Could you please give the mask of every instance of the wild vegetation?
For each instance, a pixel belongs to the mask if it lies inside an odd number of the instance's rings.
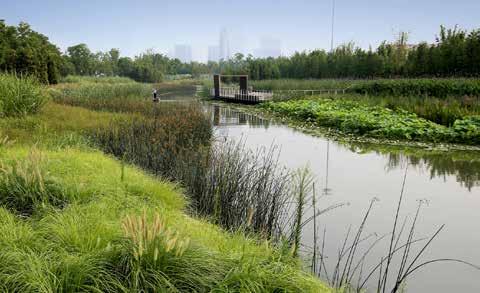
[[[24,77],[0,73],[0,117],[9,116],[19,116],[38,112],[42,107],[47,102],[48,98],[42,85],[39,84],[35,78],[26,76]]]
[[[420,97],[435,97],[439,98],[471,96],[469,97],[476,97],[480,96],[480,83],[479,79],[471,78],[420,78],[410,79],[399,78],[395,79],[312,79],[300,80],[290,79],[268,80],[253,81],[251,85],[256,89],[277,91],[298,90],[343,90],[347,93],[388,96],[405,97],[411,96]]]
[[[307,274],[300,271],[296,260],[287,254],[282,254],[267,244],[259,246],[253,238],[249,239],[239,234],[229,234],[208,223],[188,217],[183,212],[186,202],[174,185],[160,181],[130,166],[126,166],[96,151],[81,151],[74,149],[65,149],[61,151],[33,150],[18,146],[3,149],[1,154],[2,172],[0,179],[1,199],[6,200],[4,190],[17,190],[16,195],[30,200],[12,202],[0,208],[0,277],[2,290],[10,292],[73,292],[97,290],[103,292],[168,291],[172,292],[201,291],[229,292],[233,291],[270,292],[278,290],[293,292],[329,292],[327,288]],[[45,158],[39,162],[38,156]],[[24,213],[26,206],[29,214]]]
[[[1,119],[2,139],[0,146],[0,251],[0,281],[2,290],[14,292],[74,292],[95,290],[105,292],[156,291],[272,292],[277,291],[300,292],[331,292],[329,288],[301,269],[299,259],[292,254],[289,242],[268,242],[280,226],[278,219],[282,202],[276,196],[287,194],[285,190],[287,173],[282,178],[275,175],[276,165],[267,161],[259,165],[261,158],[245,153],[238,145],[210,150],[212,132],[210,121],[197,106],[184,106],[168,103],[152,108],[152,104],[129,95],[127,89],[124,95],[110,98],[122,106],[101,108],[101,112],[50,102],[37,114]],[[98,108],[96,103],[89,107],[88,94],[71,97],[80,99],[84,108]],[[97,147],[118,156],[116,160],[96,151]],[[129,164],[133,163],[161,177],[148,175]],[[133,100],[139,105],[131,109],[121,101]],[[227,182],[229,176],[238,176],[239,182]],[[220,229],[209,221],[230,229],[231,233]],[[94,88],[99,83],[83,82]],[[278,204],[270,205],[272,200],[279,200]],[[197,220],[198,215],[210,220]],[[85,91],[93,95],[97,91]]]
[[[474,121],[480,113],[479,98],[480,81],[476,79],[444,79],[440,78],[432,79],[384,79],[362,80],[294,80],[290,79],[284,80],[269,80],[252,82],[255,89],[273,90],[275,101],[300,100],[335,99],[348,101],[374,107],[379,107],[392,110],[396,112],[406,112],[414,114],[419,117],[443,126],[452,127],[457,123],[457,129],[466,127],[473,131]]]
[[[480,141],[479,122],[478,116],[469,116],[455,121],[451,127],[443,126],[419,117],[415,114],[402,110],[393,110],[378,106],[368,106],[361,102],[333,98],[323,98],[304,100],[293,100],[281,102],[271,102],[261,105],[264,109],[294,118],[300,121],[320,126],[331,127],[339,130],[344,133],[380,138],[395,139],[404,139],[420,141],[461,143],[478,145]]]

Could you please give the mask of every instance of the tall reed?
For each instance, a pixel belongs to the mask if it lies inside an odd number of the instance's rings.
[[[48,96],[46,95],[44,87],[33,77],[27,76],[20,76],[2,73],[0,73],[0,117],[7,116],[20,116],[37,113],[45,104],[48,100]]]

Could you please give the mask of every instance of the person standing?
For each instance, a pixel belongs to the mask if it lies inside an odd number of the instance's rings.
[[[157,91],[155,88],[153,91],[153,102],[158,102]]]

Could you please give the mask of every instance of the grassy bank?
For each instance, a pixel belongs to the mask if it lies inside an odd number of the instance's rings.
[[[269,244],[258,245],[255,239],[236,234],[229,234],[206,222],[188,217],[184,213],[185,199],[175,186],[147,175],[135,168],[126,166],[98,152],[67,149],[60,151],[37,151],[18,146],[1,149],[2,171],[0,175],[0,196],[2,200],[11,194],[14,186],[18,196],[27,198],[20,203],[15,201],[0,208],[0,257],[1,261],[0,274],[2,289],[11,292],[60,292],[96,291],[109,292],[154,291],[182,292],[187,291],[204,292],[208,291],[223,292],[241,291],[260,292],[286,291],[291,292],[328,292],[326,288],[307,274],[301,272],[295,259],[274,249]]]
[[[120,96],[107,94],[98,99],[107,103],[100,103],[94,98],[101,83],[87,82],[56,86],[62,95],[54,98],[57,102],[50,102],[36,114],[0,119],[0,290],[11,292],[78,292],[82,291],[117,292],[331,292],[324,284],[302,269],[302,263],[292,251],[290,242],[270,242],[271,234],[264,223],[270,223],[270,232],[279,227],[275,217],[283,215],[271,209],[267,199],[277,195],[280,187],[274,184],[277,177],[268,174],[251,176],[266,166],[258,166],[241,149],[233,148],[210,149],[211,127],[209,120],[198,107],[168,104],[154,106],[127,90],[122,90]],[[132,163],[162,178],[148,174],[126,163]],[[119,161],[97,150],[101,149],[117,156]],[[230,183],[227,179],[237,174],[240,181]],[[227,227],[232,232],[227,232],[219,226]],[[261,209],[268,204],[269,210]],[[144,86],[131,83],[135,87]]]
[[[461,143],[473,145],[480,145],[480,125],[478,116],[467,117],[455,121],[452,127],[447,127],[419,117],[415,114],[402,110],[393,110],[378,106],[370,106],[358,101],[352,101],[333,98],[319,97],[315,99],[301,100],[293,100],[282,102],[271,102],[261,105],[263,109],[301,121],[315,125],[337,129],[343,133],[376,138],[396,139],[417,141]]]

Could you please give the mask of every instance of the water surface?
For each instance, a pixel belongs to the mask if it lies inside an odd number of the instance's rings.
[[[423,150],[392,148],[384,146],[350,145],[342,144],[320,137],[314,137],[295,130],[289,127],[223,106],[211,106],[212,120],[215,126],[216,135],[245,140],[246,147],[254,149],[262,146],[269,147],[274,144],[281,148],[280,162],[292,169],[308,165],[314,173],[319,205],[326,207],[333,204],[345,203],[346,205],[320,217],[318,223],[320,234],[326,231],[325,244],[325,254],[328,258],[327,263],[332,266],[349,226],[356,229],[372,199],[377,198],[364,235],[375,233],[381,235],[391,230],[405,172],[407,170],[403,204],[401,210],[401,220],[406,216],[413,216],[420,200],[428,201],[428,205],[423,205],[416,231],[416,237],[430,236],[444,223],[445,227],[421,259],[424,261],[436,258],[458,258],[480,265],[480,153],[468,152],[430,152]],[[453,263],[439,263],[428,266],[414,274],[407,282],[407,292],[480,292],[480,272],[466,266]],[[371,252],[366,263],[365,270],[379,261],[386,251],[386,241]],[[307,225],[302,241],[306,246],[313,246],[313,226]]]

